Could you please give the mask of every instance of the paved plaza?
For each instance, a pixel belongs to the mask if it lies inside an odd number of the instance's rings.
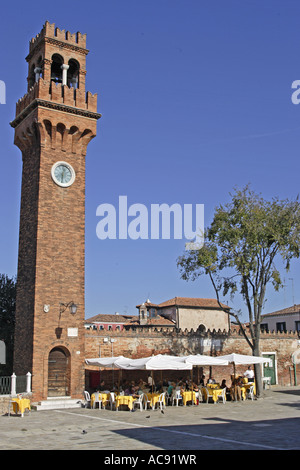
[[[0,416],[0,450],[100,450],[105,451],[103,458],[119,458],[123,454],[136,456],[145,463],[151,452],[180,451],[193,459],[193,451],[206,450],[300,450],[300,387],[285,387],[273,386],[271,390],[266,390],[264,398],[254,401],[218,403],[202,403],[198,406],[167,406],[163,413],[159,410],[115,411],[83,408],[46,411],[33,411],[25,414],[23,418],[13,414]],[[137,466],[138,462],[132,462],[132,466]],[[151,451],[144,454],[140,451]]]

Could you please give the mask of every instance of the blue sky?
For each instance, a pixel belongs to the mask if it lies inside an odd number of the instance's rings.
[[[300,79],[300,4],[295,0],[234,1],[172,0],[117,0],[68,2],[52,0],[51,2],[17,1],[1,5],[1,21],[0,80],[5,81],[7,89],[6,104],[0,106],[0,221],[0,272],[13,276],[17,271],[19,213],[22,164],[20,150],[13,145],[13,130],[8,123],[14,118],[16,101],[26,93],[28,43],[41,29],[46,20],[63,29],[87,33],[87,90],[98,93],[98,110],[103,116],[98,122],[98,136],[89,144],[87,156],[86,224],[86,317],[101,313],[118,313],[136,314],[135,306],[147,298],[158,303],[176,296],[199,297],[215,297],[209,282],[205,277],[190,283],[181,280],[176,264],[177,257],[183,253],[185,240],[99,240],[96,235],[96,208],[103,203],[117,204],[119,195],[127,195],[128,204],[140,203],[148,207],[154,203],[205,204],[205,225],[209,225],[216,205],[229,201],[229,194],[235,186],[242,187],[248,183],[266,198],[295,198],[299,192],[300,108],[291,102],[292,82]],[[287,287],[279,293],[268,291],[265,313],[300,302],[298,295],[300,264],[298,260],[293,262],[291,271],[284,275]],[[243,305],[236,301],[234,307]]]

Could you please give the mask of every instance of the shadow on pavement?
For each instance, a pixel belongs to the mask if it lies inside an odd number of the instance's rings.
[[[217,418],[203,418],[208,423],[196,425],[158,426],[144,428],[115,430],[114,432],[120,436],[133,439],[150,445],[154,445],[163,450],[273,450],[289,450],[300,449],[299,432],[300,418],[270,419],[246,422],[237,420]],[[209,421],[214,421],[214,423],[209,423]]]

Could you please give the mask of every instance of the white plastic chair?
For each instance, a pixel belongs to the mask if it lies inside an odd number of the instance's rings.
[[[250,386],[250,387],[247,393],[246,392],[246,397],[247,397],[252,400],[254,399],[254,385]]]
[[[139,406],[140,407],[140,411],[144,410],[143,409],[143,404],[144,394],[141,394],[138,399],[136,399],[133,403],[133,408],[135,408],[135,406]]]
[[[222,393],[223,394],[218,395],[218,396],[217,399],[218,397],[216,404],[219,401],[223,401],[223,404],[226,404],[226,388],[223,388]]]
[[[89,405],[90,407],[91,401],[90,395],[88,391],[84,391],[85,405],[86,409]]]
[[[175,400],[176,402],[176,406],[178,406],[178,402],[181,401],[182,401],[182,396],[180,394],[180,390],[175,390],[174,392],[173,390],[172,403],[173,406]]]
[[[201,390],[199,387],[199,391],[196,393],[198,393],[198,397],[199,403],[202,402],[203,402],[203,395]]]
[[[146,393],[144,394],[143,395],[143,403],[146,411],[148,407],[148,403],[150,407],[151,402],[150,401],[150,399],[149,401]]]
[[[203,387],[206,392],[206,403],[208,403],[209,399],[212,399],[213,401],[213,391],[206,387]]]
[[[95,392],[94,395],[93,406],[92,406],[95,410],[96,406],[96,403],[98,403],[99,407],[100,410],[102,406],[102,396],[98,393],[100,392]]]
[[[118,410],[116,406],[115,392],[111,392],[109,398],[109,404],[111,411],[114,407],[117,411]]]
[[[165,408],[165,392],[163,393],[161,393],[157,402],[155,403],[159,405],[160,409],[160,410],[164,410],[162,409]]]

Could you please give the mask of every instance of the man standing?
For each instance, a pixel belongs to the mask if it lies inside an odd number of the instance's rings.
[[[254,380],[254,372],[251,368],[251,367],[250,365],[246,371],[245,370],[244,377],[247,378],[248,378],[248,382],[253,382]]]

